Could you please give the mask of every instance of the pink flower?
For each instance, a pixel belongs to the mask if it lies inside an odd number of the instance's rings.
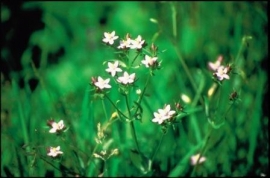
[[[200,155],[201,154],[198,154],[191,156],[190,162],[191,160],[191,165],[196,165],[197,161],[198,161],[198,165],[199,164],[202,163],[206,161],[206,158],[202,156],[201,157],[200,156]],[[200,158],[199,162],[198,160],[199,158],[200,157]]]
[[[104,32],[104,37],[102,41],[106,43],[109,43],[111,46],[114,42],[114,40],[118,39],[118,36],[115,36],[115,31],[114,31],[110,33],[106,32]]]

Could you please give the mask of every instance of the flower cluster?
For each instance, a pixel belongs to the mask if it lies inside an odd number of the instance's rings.
[[[225,66],[221,65],[223,58],[222,56],[219,56],[216,62],[212,63],[214,62],[209,62],[208,65],[209,69],[214,72],[213,75],[214,77],[220,81],[223,81],[225,79],[230,79],[229,72],[230,74],[231,68],[230,66]]]
[[[152,120],[152,122],[158,122],[156,123],[161,124],[165,121],[172,118],[176,112],[177,111],[171,110],[171,109],[170,105],[165,105],[164,109],[158,109],[158,112],[154,112],[154,116],[155,116]]]
[[[130,71],[131,66],[129,66],[125,65],[123,59],[118,59],[111,61],[107,62],[108,66],[109,67],[105,69],[106,72],[110,74],[111,78],[112,76],[118,84],[127,85],[133,85],[136,80],[136,73]],[[116,48],[116,50],[119,50],[123,52],[130,50],[136,49],[139,53],[142,53],[142,49],[146,46],[145,40],[143,39],[141,35],[139,35],[134,39],[131,38],[130,34],[126,34],[125,38],[121,40],[120,40],[119,44]],[[157,51],[157,47],[153,44],[152,44],[150,49],[152,53],[152,55],[146,54],[144,54],[144,59],[139,63],[142,64],[147,68],[150,68],[151,70],[158,69],[160,65],[158,61],[158,57],[156,55]],[[100,76],[97,77],[92,77],[92,85],[96,87],[96,91],[101,92],[105,90],[106,89],[111,89],[110,78],[103,78]],[[111,31],[113,32],[104,32],[104,36],[102,40],[106,45],[112,46],[115,44],[115,40],[116,40],[120,37],[118,36],[117,36],[115,31]],[[123,69],[126,68],[128,69]]]

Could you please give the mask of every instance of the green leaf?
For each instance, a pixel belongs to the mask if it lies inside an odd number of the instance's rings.
[[[134,150],[131,150],[130,153],[130,157],[132,162],[135,166],[136,167],[144,174],[148,173],[148,169],[146,169],[148,161],[149,160],[145,157],[142,158],[138,151]]]

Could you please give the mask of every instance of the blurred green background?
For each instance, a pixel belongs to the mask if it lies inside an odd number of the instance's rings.
[[[105,76],[103,61],[117,58],[113,50],[102,43],[103,33],[114,31],[123,39],[128,32],[134,37],[141,35],[149,45],[154,42],[162,53],[158,56],[162,63],[163,69],[155,73],[146,92],[149,96],[143,100],[143,123],[135,122],[141,150],[147,157],[151,155],[162,134],[160,127],[152,122],[153,112],[167,104],[173,104],[181,99],[182,94],[189,96],[192,102],[185,104],[186,108],[194,112],[181,120],[175,130],[170,129],[166,135],[153,164],[154,171],[147,176],[190,176],[193,167],[189,163],[190,156],[197,153],[207,130],[207,122],[202,102],[193,102],[196,95],[205,96],[212,84],[211,74],[207,69],[207,62],[216,60],[218,55],[223,55],[225,64],[235,60],[240,49],[242,38],[247,35],[252,37],[241,51],[237,65],[240,75],[234,75],[231,80],[224,82],[222,100],[218,107],[227,108],[229,95],[234,89],[240,92],[241,102],[233,107],[228,116],[228,123],[214,131],[205,154],[207,161],[198,168],[197,176],[243,176],[252,175],[261,176],[269,174],[269,139],[268,130],[269,106],[267,102],[268,94],[268,30],[267,1],[241,2],[142,2],[138,1],[128,2],[63,2],[29,1],[13,3],[9,1],[1,1],[1,172],[1,176],[65,176],[63,169],[69,168],[77,173],[84,167],[94,149],[98,122],[105,123],[101,101],[93,98],[89,92],[91,76]],[[140,176],[144,175],[131,162],[129,151],[135,147],[126,123],[116,122],[107,129],[108,149],[119,148],[119,154],[112,157],[106,162],[107,171],[105,176]],[[55,135],[48,134],[45,122],[51,118],[64,121],[69,128],[67,132],[70,144],[76,145],[75,154],[67,152],[69,146],[60,145],[64,152],[62,163],[46,159],[46,147],[59,144],[60,140],[55,139]],[[85,176],[97,176],[104,165],[95,159],[95,164],[86,171]],[[180,59],[183,59],[195,83],[199,88],[193,87]],[[114,108],[105,99],[105,103],[109,116],[114,112]],[[114,89],[110,94],[115,101],[120,96]],[[137,81],[139,86],[144,83],[144,73],[140,71],[141,80]],[[54,169],[51,163],[61,170]],[[156,19],[156,23],[149,19]]]

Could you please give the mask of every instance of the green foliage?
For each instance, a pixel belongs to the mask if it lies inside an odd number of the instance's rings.
[[[1,68],[1,176],[84,176],[91,177],[166,176],[170,177],[189,176],[260,176],[269,174],[268,135],[268,117],[264,105],[268,84],[264,61],[268,56],[267,26],[269,21],[266,12],[267,2],[139,2],[59,2],[23,2],[20,8],[21,13],[39,9],[42,14],[39,20],[45,25],[40,29],[32,31],[20,57],[14,62],[22,66],[21,70],[10,69],[8,75]],[[117,81],[111,78],[112,88],[106,92],[99,92],[93,85],[92,77],[109,78],[105,71],[108,63],[116,60],[120,60],[120,66],[128,70],[137,72],[135,85],[118,87]],[[102,40],[104,32],[115,32],[122,41],[128,32],[134,39],[140,34],[148,45],[141,51],[118,52],[111,46],[104,44]],[[222,64],[231,66],[230,79],[219,81],[208,68],[208,62],[215,62],[219,55],[223,56]],[[14,64],[13,49],[9,43],[14,37],[15,26],[8,29],[4,37],[6,43],[1,50],[1,63]],[[173,120],[160,125],[151,121],[158,109],[164,108],[165,104],[170,104],[172,110],[176,110],[177,114],[173,116]],[[16,18],[10,5],[1,2],[1,23],[5,25]],[[60,134],[49,133],[50,127],[45,124],[51,119],[58,121],[63,120],[68,129]],[[157,56],[159,62],[150,71],[140,63],[145,54]],[[47,155],[47,148],[60,146],[64,154],[55,159]],[[191,157],[199,152],[207,161],[193,166],[190,161]],[[158,49],[156,54],[150,49],[153,42]],[[32,88],[31,79],[38,80],[36,87]],[[40,50],[40,54],[36,56],[33,52],[36,48]]]

